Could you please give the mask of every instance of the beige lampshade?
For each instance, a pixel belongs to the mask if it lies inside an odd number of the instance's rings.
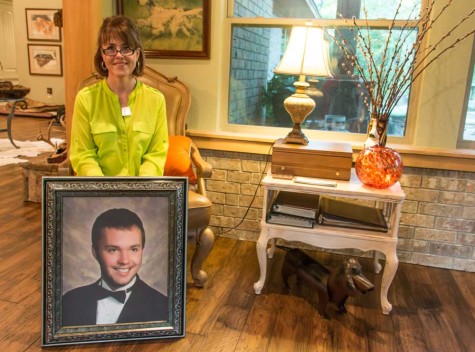
[[[280,74],[296,75],[313,76],[328,77],[332,75],[329,63],[329,44],[324,38],[324,33],[321,28],[308,26],[293,27],[287,47],[283,57],[274,72]]]

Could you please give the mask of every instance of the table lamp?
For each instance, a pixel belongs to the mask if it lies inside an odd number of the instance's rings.
[[[292,130],[282,142],[289,143],[308,145],[308,139],[301,130],[300,125],[305,119],[315,108],[315,101],[304,92],[309,85],[305,80],[305,76],[331,77],[332,75],[329,63],[329,44],[324,38],[324,33],[322,28],[307,26],[293,27],[287,47],[283,57],[274,72],[280,74],[299,75],[299,80],[295,82],[296,92],[284,100],[284,106],[286,110],[290,115],[294,125]]]

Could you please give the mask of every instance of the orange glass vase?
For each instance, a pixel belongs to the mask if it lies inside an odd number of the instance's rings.
[[[356,159],[355,166],[356,175],[363,184],[375,188],[382,189],[390,187],[398,181],[402,175],[403,169],[403,163],[400,154],[391,148],[375,145],[364,149],[359,153]]]

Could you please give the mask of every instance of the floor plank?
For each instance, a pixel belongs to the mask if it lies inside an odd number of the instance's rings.
[[[471,274],[469,273],[457,271],[450,271],[451,274],[456,284],[458,289],[463,296],[463,300],[468,306],[470,308],[466,310],[471,313],[473,318],[475,318],[475,280],[467,280],[467,276]]]
[[[436,292],[441,302],[441,310],[445,318],[446,323],[450,326],[456,340],[463,350],[470,351],[475,351],[475,342],[472,337],[475,335],[475,325],[473,321],[473,312],[470,308],[472,305],[464,297],[458,287],[450,272],[442,269],[434,268],[434,273],[431,277],[435,287],[438,288]],[[444,286],[439,285],[440,280],[443,280]],[[469,280],[466,286],[472,286]]]
[[[395,336],[399,350],[406,352],[415,352],[430,351],[424,337],[425,332],[419,316],[417,309],[413,309],[402,307],[396,307],[392,313],[392,320],[394,323]]]
[[[445,312],[438,309],[420,309],[418,312],[422,326],[423,326],[426,342],[430,351],[450,351],[454,352],[459,351],[470,351],[463,348],[459,343],[463,343],[464,342],[457,339],[454,334],[455,331],[449,323]],[[444,332],[443,334],[439,334],[438,332]],[[472,339],[473,337],[473,329],[472,331]]]
[[[274,330],[278,312],[275,308],[281,305],[281,295],[271,294],[263,295],[261,294],[256,297],[248,315],[247,320],[240,336],[235,352],[254,351],[269,351],[269,342]]]

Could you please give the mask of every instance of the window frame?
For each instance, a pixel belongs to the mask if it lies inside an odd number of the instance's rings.
[[[228,6],[227,16],[225,20],[225,35],[229,38],[226,42],[226,56],[223,61],[226,70],[223,75],[222,88],[225,96],[228,98],[222,108],[222,112],[219,126],[223,132],[238,133],[247,134],[252,128],[252,134],[266,136],[272,135],[278,138],[284,137],[288,132],[289,128],[251,125],[244,125],[230,124],[228,121],[229,108],[228,104],[230,91],[229,86],[230,82],[232,39],[232,27],[236,25],[245,25],[266,27],[306,25],[319,26],[326,28],[330,28],[334,26],[345,25],[345,19],[306,19],[284,18],[233,17],[234,11],[234,0],[228,0]],[[422,80],[418,79],[411,86],[409,100],[411,103],[408,107],[406,122],[406,127],[404,136],[388,136],[388,143],[397,144],[410,144],[413,140],[415,124],[415,119],[417,115],[417,110],[421,92],[420,86]],[[364,143],[365,133],[338,132],[304,129],[304,132],[309,139],[314,140],[338,140],[353,143]],[[368,20],[373,28],[387,28],[392,21],[391,19],[385,20],[377,19],[375,20]],[[399,26],[406,25],[415,26],[417,21],[396,20],[394,25]],[[357,24],[362,27],[366,25],[366,19],[356,19]],[[425,6],[427,0],[421,0],[421,9]]]
[[[475,149],[475,141],[465,140],[463,138],[466,122],[467,120],[468,106],[470,95],[471,88],[472,84],[475,84],[472,80],[475,69],[475,35],[474,37],[470,64],[466,81],[466,88],[463,108],[460,122],[459,133],[457,141],[457,149]]]

